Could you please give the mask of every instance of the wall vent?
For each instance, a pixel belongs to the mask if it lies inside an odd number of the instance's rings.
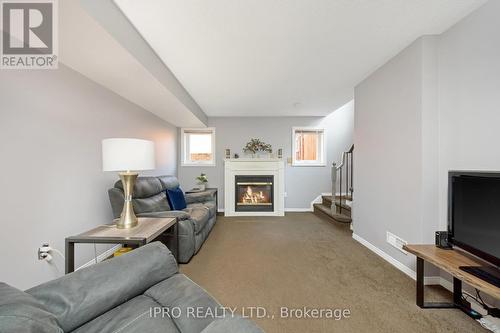
[[[387,231],[387,243],[388,243],[406,255],[408,252],[403,249],[403,245],[406,245],[407,243],[408,242],[399,237]]]

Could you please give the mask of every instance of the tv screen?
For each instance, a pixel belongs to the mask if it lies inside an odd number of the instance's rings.
[[[474,172],[450,172],[449,180],[450,184],[449,194],[450,198],[449,206],[451,242],[456,245],[490,262],[496,266],[500,266],[500,173]]]

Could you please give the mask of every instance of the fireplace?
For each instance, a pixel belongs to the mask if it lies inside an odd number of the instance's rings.
[[[284,216],[284,174],[285,164],[283,159],[269,158],[233,158],[224,160],[224,216]]]
[[[274,212],[274,175],[235,175],[235,212]]]

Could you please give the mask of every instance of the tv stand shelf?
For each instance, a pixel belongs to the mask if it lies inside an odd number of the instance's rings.
[[[500,300],[500,288],[497,287],[471,274],[459,269],[460,266],[480,266],[485,265],[481,261],[462,251],[457,249],[452,249],[448,250],[439,248],[434,245],[405,245],[403,248],[417,257],[417,305],[423,308],[432,308],[457,307],[461,302],[460,298],[462,290],[461,285],[462,281],[483,292]],[[454,292],[454,302],[450,304],[442,304],[424,303],[423,298],[424,260],[447,272],[453,276]]]

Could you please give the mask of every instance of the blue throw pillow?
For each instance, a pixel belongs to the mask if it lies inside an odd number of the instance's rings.
[[[170,206],[172,210],[181,210],[186,208],[187,207],[185,199],[184,194],[180,187],[178,187],[174,189],[167,189],[166,192],[167,199]]]

